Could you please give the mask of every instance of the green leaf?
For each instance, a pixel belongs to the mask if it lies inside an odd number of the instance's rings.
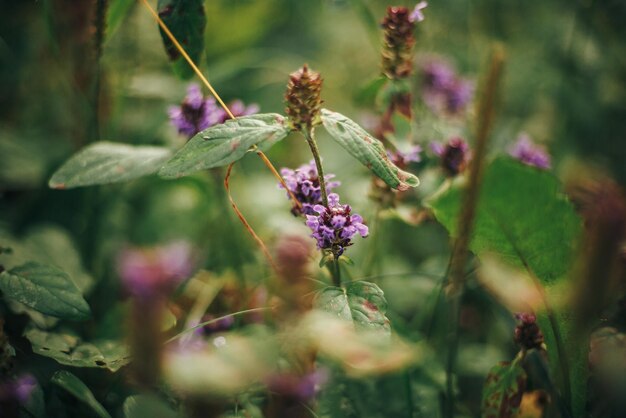
[[[207,21],[202,0],[158,0],[158,12],[160,17],[174,36],[183,47],[193,62],[198,63],[204,49],[204,31]],[[173,66],[174,73],[181,78],[188,79],[194,74],[193,70],[171,41],[167,35],[160,29],[161,36],[169,59]]]
[[[527,379],[526,373],[519,363],[515,362],[514,363],[502,362],[492,368],[488,375],[483,391],[482,402],[482,418],[510,418],[514,416],[519,409]]]
[[[0,290],[5,298],[19,302],[44,314],[64,319],[81,320],[89,318],[91,314],[90,310],[80,291],[68,275],[58,268],[33,262],[29,262],[25,264],[0,273]]]
[[[581,228],[581,222],[573,207],[561,191],[560,183],[552,174],[527,166],[508,158],[500,158],[492,162],[486,169],[476,212],[475,225],[470,247],[478,255],[492,253],[501,257],[503,261],[517,267],[527,265],[544,284],[553,283],[567,272],[571,264],[576,242]],[[458,220],[464,189],[460,187],[452,187],[429,202],[437,219],[449,230],[452,236],[456,235]]]
[[[146,417],[169,418],[175,418],[180,417],[178,413],[170,408],[166,403],[155,396],[151,395],[136,395],[126,398],[123,405],[124,418],[142,418]]]
[[[389,319],[385,316],[387,305],[384,293],[376,284],[363,281],[355,281],[347,284],[345,288],[337,287],[328,287],[322,290],[317,296],[315,302],[316,308],[329,313],[344,320],[352,322],[357,330],[363,330],[376,331],[389,336],[391,332]]]
[[[252,145],[259,144],[264,150],[263,143],[274,143],[282,139],[288,134],[290,129],[283,116],[276,114],[259,114],[237,118],[209,128],[197,134],[164,165],[159,172],[160,176],[168,178],[176,178],[188,175],[197,171],[226,165],[243,157]]]
[[[155,173],[159,168],[171,155],[171,151],[165,147],[145,146],[134,146],[125,144],[108,142],[97,142],[83,149],[73,156],[55,172],[49,182],[49,187],[57,189],[66,189],[85,186],[116,183],[130,180]]]
[[[419,179],[414,175],[399,169],[389,160],[384,147],[380,141],[373,137],[357,124],[343,115],[323,108],[321,117],[325,128],[335,140],[353,156],[384,181],[388,185],[393,188],[399,190],[406,190],[411,187],[415,187],[419,185]]]
[[[115,372],[130,361],[130,357],[128,349],[125,345],[117,341],[107,340],[96,341],[92,343],[84,342],[74,335],[66,333],[66,334],[47,332],[34,328],[27,329],[24,335],[30,342],[34,353],[51,358],[61,364],[77,367],[105,368],[113,372]]]
[[[133,5],[137,2],[134,0],[111,0],[109,5],[107,14],[106,19],[106,37],[108,41],[113,34],[121,24],[129,13]]]
[[[71,373],[64,370],[56,372],[51,379],[51,383],[52,383],[60,387],[75,397],[80,401],[91,408],[100,418],[112,418],[106,410],[96,399],[90,390],[81,380]]]

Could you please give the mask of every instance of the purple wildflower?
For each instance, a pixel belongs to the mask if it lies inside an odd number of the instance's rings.
[[[247,106],[240,100],[236,100],[227,105],[233,116],[238,117],[250,115],[258,113],[259,109],[258,105],[253,103]],[[221,107],[217,109],[217,120],[216,124],[223,123],[231,117]]]
[[[329,204],[328,208],[321,205],[320,204],[313,206],[313,211],[317,213],[316,215],[306,215],[307,219],[306,224],[313,232],[311,236],[317,240],[317,245],[318,249],[331,250],[338,258],[344,251],[345,247],[352,245],[351,239],[357,233],[364,237],[368,236],[368,228],[363,222],[361,215],[351,213],[351,207],[348,205],[341,205],[339,202],[339,197],[336,193],[332,193],[328,197]]]
[[[269,376],[266,380],[266,385],[270,391],[289,397],[295,398],[303,402],[311,400],[319,390],[321,386],[327,382],[329,377],[327,369],[319,369],[302,377],[294,373],[279,373]]]
[[[310,163],[302,165],[294,170],[286,168],[281,168],[281,174],[288,188],[302,205],[301,209],[296,206],[292,207],[292,213],[296,216],[301,214],[308,215],[314,214],[313,206],[322,203],[320,183],[316,166],[313,159]],[[329,191],[341,184],[337,181],[331,181],[335,176],[329,173],[325,174],[326,190]],[[278,184],[280,188],[283,188],[282,184]]]
[[[118,272],[126,288],[132,295],[140,297],[148,297],[170,291],[183,280],[189,277],[193,268],[192,251],[188,243],[180,241],[163,246],[152,248],[133,248],[125,249],[121,254],[118,261]]]
[[[422,85],[423,99],[427,106],[433,111],[437,113],[445,113],[451,115],[456,115],[461,113],[473,98],[474,88],[473,82],[462,78],[458,76],[452,66],[445,60],[436,58],[432,58],[423,63],[421,68],[422,76]]]
[[[465,107],[469,104],[473,97],[474,90],[474,86],[472,82],[464,79],[457,79],[447,90],[445,96],[445,108],[448,113],[453,115],[461,113]]]
[[[528,135],[521,134],[511,148],[509,150],[509,154],[514,158],[527,165],[536,167],[542,169],[549,169],[551,166],[551,159],[545,148],[539,145],[533,143]]]
[[[417,3],[413,10],[409,16],[409,20],[412,22],[420,22],[424,20],[425,18],[422,11],[424,9],[429,5],[426,1],[422,1],[418,3]]]
[[[453,177],[464,171],[471,156],[468,144],[461,138],[456,137],[452,138],[445,144],[435,142],[431,142],[430,147],[433,153],[440,158],[440,165],[448,176]]]
[[[37,384],[35,377],[29,374],[24,374],[16,379],[7,381],[0,384],[0,417],[5,416],[1,413],[6,409],[8,411],[28,402],[34,389],[36,388]]]
[[[397,166],[401,168],[405,167],[411,163],[416,163],[421,161],[421,154],[422,150],[421,146],[417,145],[413,145],[407,152],[403,152],[399,150],[393,151],[387,150],[387,154],[391,161]]]

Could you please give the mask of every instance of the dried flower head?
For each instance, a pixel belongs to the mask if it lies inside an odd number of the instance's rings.
[[[396,80],[406,78],[412,73],[413,67],[413,49],[415,42],[415,38],[413,34],[415,27],[415,22],[412,18],[412,13],[405,7],[393,7],[391,6],[387,8],[387,13],[381,24],[384,32],[384,42],[382,52],[382,71],[384,75],[391,79]]]
[[[301,204],[301,208],[296,205],[292,208],[292,213],[296,216],[303,214],[307,215],[314,214],[313,206],[322,202],[320,182],[316,165],[313,159],[310,163],[302,165],[294,170],[286,168],[281,168],[281,175],[284,179],[289,190]],[[334,174],[325,173],[326,190],[329,191],[341,184],[337,181],[328,181],[335,177]],[[279,184],[279,188],[283,188],[283,184]]]
[[[536,167],[542,169],[549,169],[551,166],[551,160],[550,156],[544,147],[533,143],[529,136],[526,134],[521,134],[513,145],[509,150],[509,154],[514,158],[527,165]]]
[[[518,313],[515,317],[519,322],[514,331],[514,338],[516,343],[526,350],[535,349],[542,349],[544,345],[544,337],[536,321],[536,315],[529,313]]]
[[[286,112],[294,129],[301,130],[309,130],[313,127],[321,123],[320,119],[322,78],[320,74],[312,70],[311,71],[306,64],[297,71],[290,74],[285,97],[287,107]]]
[[[126,288],[133,296],[147,298],[164,294],[170,291],[192,273],[193,266],[191,246],[187,243],[180,241],[159,247],[151,248],[127,248],[121,254],[118,261],[118,273]]]
[[[312,235],[317,241],[317,245],[318,249],[329,250],[337,257],[344,253],[345,247],[352,245],[351,239],[358,233],[365,238],[368,234],[368,228],[363,222],[361,215],[351,213],[351,207],[348,205],[343,205],[339,203],[339,196],[335,193],[328,195],[329,206],[316,205],[312,208],[317,215],[307,215],[306,225],[313,231]]]
[[[440,158],[440,164],[447,176],[453,177],[464,171],[471,157],[468,144],[463,139],[458,137],[454,137],[445,144],[434,142],[430,143],[431,151]]]

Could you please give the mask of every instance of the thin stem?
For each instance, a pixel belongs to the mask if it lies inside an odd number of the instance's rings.
[[[328,199],[324,174],[318,147],[314,136],[314,130],[312,129],[308,131],[303,131],[303,134],[305,137],[312,153],[317,169],[323,205],[328,208]]]
[[[333,284],[338,287],[342,286],[341,285],[341,274],[339,262],[339,257],[334,255],[332,264],[333,272]]]

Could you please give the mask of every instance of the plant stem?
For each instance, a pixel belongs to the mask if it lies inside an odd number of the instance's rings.
[[[338,256],[334,256],[332,262],[328,264],[327,265],[331,274],[333,282],[333,285],[337,287],[341,287],[341,274],[339,262],[339,258]]]
[[[314,136],[314,130],[312,129],[307,131],[305,129],[303,132],[309,146],[315,162],[318,173],[318,175],[323,205],[328,208],[328,199],[324,174],[318,147]]]

